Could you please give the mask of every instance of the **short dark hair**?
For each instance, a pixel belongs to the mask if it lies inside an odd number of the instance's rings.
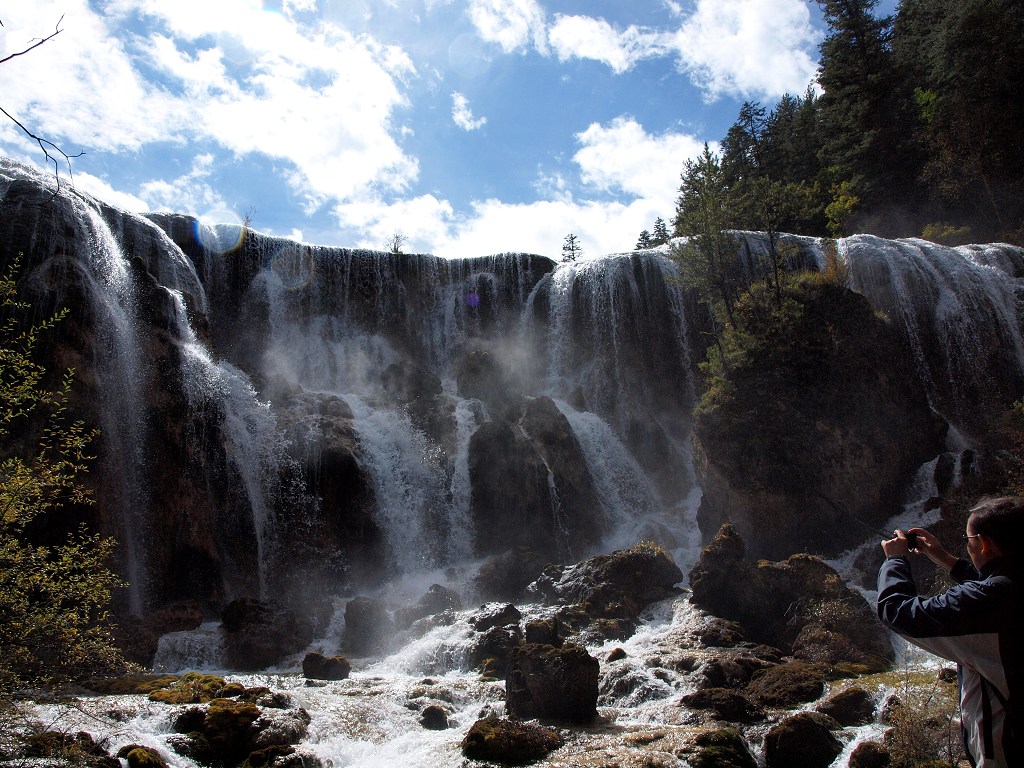
[[[984,497],[970,511],[973,521],[973,526],[975,534],[984,534],[996,544],[1004,555],[1014,554],[1019,551],[1021,539],[1024,534],[1024,497]]]

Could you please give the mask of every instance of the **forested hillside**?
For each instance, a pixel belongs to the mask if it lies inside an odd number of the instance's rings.
[[[747,101],[722,142],[721,154],[689,162],[683,172],[684,187],[698,175],[703,183],[713,180],[724,201],[722,224],[729,228],[837,236],[866,232],[887,237],[921,236],[943,243],[1002,241],[1024,244],[1024,4],[1017,0],[902,0],[894,17],[876,17],[877,0],[818,0],[830,30],[821,46],[818,86],[800,95],[787,95],[771,108]],[[676,235],[695,234],[685,193],[678,201],[674,226]]]

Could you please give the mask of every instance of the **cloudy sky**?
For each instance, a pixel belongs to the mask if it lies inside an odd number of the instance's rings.
[[[130,211],[171,210],[224,221],[249,215],[254,229],[320,244],[379,248],[396,231],[407,238],[406,250],[455,257],[524,250],[558,258],[566,233],[578,234],[586,256],[629,250],[658,215],[671,221],[680,172],[686,159],[723,137],[745,98],[771,105],[783,92],[802,94],[814,77],[823,28],[817,3],[800,0],[34,0],[0,5],[0,59],[60,29],[48,43],[0,65],[0,106],[72,155],[75,187]],[[38,147],[0,114],[0,153],[38,164],[45,161]]]

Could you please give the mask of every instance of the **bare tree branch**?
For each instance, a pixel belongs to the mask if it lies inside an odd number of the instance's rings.
[[[51,154],[51,150],[63,157],[73,184],[73,173],[71,165],[71,159],[80,157],[86,153],[83,151],[73,155],[69,155],[54,143],[35,134],[1,106],[0,111],[29,137],[35,141],[40,147],[48,161],[53,164],[59,191],[59,163],[58,158]]]
[[[59,159],[56,155],[61,156],[67,166],[72,185],[74,185],[73,173],[70,159],[80,157],[85,154],[85,151],[70,155],[53,142],[34,133],[4,108],[0,106],[0,111],[25,134],[39,145],[48,163],[52,164],[57,185],[54,195],[58,194],[60,190]],[[0,60],[0,65],[14,58],[25,54],[53,39],[62,32],[60,25],[65,17],[62,15],[55,26],[55,31],[46,37],[40,38],[35,38],[31,45],[20,51],[8,55]],[[0,20],[0,26],[4,25]]]
[[[62,14],[56,25],[54,32],[44,38],[34,38],[35,42],[27,48],[18,52],[10,54],[0,60],[0,65],[16,57],[23,55],[36,48],[44,44],[55,37],[62,32],[60,24],[64,18]],[[0,21],[0,26],[3,26],[2,21]]]

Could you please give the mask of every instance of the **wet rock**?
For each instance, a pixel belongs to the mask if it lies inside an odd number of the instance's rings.
[[[254,724],[261,715],[260,709],[253,704],[224,699],[215,699],[209,703],[204,721],[202,732],[210,746],[211,751],[220,760],[226,763],[239,762],[245,758],[251,750],[251,736]]]
[[[723,688],[707,688],[681,697],[680,702],[691,709],[708,711],[720,720],[738,723],[752,723],[762,721],[766,712],[746,695],[733,689]]]
[[[790,295],[801,305],[800,319],[786,330],[797,343],[788,345],[783,355],[775,342],[756,349],[730,373],[730,396],[696,415],[693,423],[695,464],[704,493],[697,519],[704,537],[712,536],[724,522],[731,521],[747,540],[756,558],[779,559],[798,551],[832,556],[863,542],[865,534],[856,519],[877,527],[902,509],[904,491],[920,466],[943,451],[946,424],[932,409],[904,338],[876,315],[868,299],[850,289],[825,285]]]
[[[866,741],[857,745],[852,752],[849,759],[849,768],[888,768],[892,763],[892,758],[888,749],[883,745],[876,742]]]
[[[525,642],[550,645],[558,647],[562,645],[562,639],[559,634],[559,623],[556,617],[551,619],[535,620],[526,622],[524,629],[524,634]]]
[[[694,751],[686,755],[688,764],[693,768],[756,768],[757,764],[748,746],[738,731],[730,728],[702,732],[693,739]]]
[[[549,559],[559,558],[559,532],[552,514],[553,502],[548,470],[536,447],[518,427],[506,421],[490,421],[481,425],[471,437],[469,443],[469,472],[471,487],[471,513],[475,535],[476,555],[483,556],[505,552],[509,547],[532,546]]]
[[[765,669],[755,673],[744,692],[761,706],[787,708],[818,699],[823,695],[825,687],[825,679],[819,667],[802,662],[790,662]]]
[[[827,768],[842,751],[842,744],[832,732],[840,728],[839,724],[825,715],[814,712],[802,712],[786,718],[769,730],[765,737],[765,755],[768,768]]]
[[[167,736],[166,741],[169,748],[177,754],[190,758],[200,764],[208,764],[217,759],[209,743],[200,730],[192,730],[182,733],[174,733]]]
[[[694,634],[694,639],[702,645],[709,647],[732,648],[746,640],[742,626],[738,622],[730,621],[716,617],[711,617],[707,622],[700,626]]]
[[[177,733],[182,734],[201,731],[203,727],[206,715],[206,709],[202,707],[187,707],[179,711],[172,725],[172,730]]]
[[[423,618],[448,611],[456,611],[462,609],[462,601],[458,593],[454,590],[439,584],[432,584],[415,605],[404,608],[396,612],[395,623],[397,628],[402,629],[409,627],[416,621]]]
[[[294,611],[272,601],[262,601],[247,597],[234,600],[226,606],[222,614],[222,621],[225,631],[225,657],[230,668],[248,671],[256,671],[279,663],[285,658],[301,651],[309,645],[315,632],[316,625],[307,614]]]
[[[468,654],[468,660],[471,667],[477,669],[486,677],[501,679],[506,677],[509,659],[516,648],[524,643],[523,633],[518,624],[509,624],[502,626],[493,626],[474,639]]]
[[[472,725],[460,745],[463,753],[468,759],[515,765],[524,765],[541,759],[564,744],[561,737],[556,730],[529,723],[524,723],[493,717],[489,717],[478,721]]]
[[[279,747],[296,744],[306,736],[308,726],[312,720],[309,715],[302,707],[288,710],[269,709],[261,711],[251,729],[252,734],[247,747],[252,750],[263,750],[273,747]]]
[[[264,768],[268,766],[279,768],[287,764],[302,766],[301,758],[297,763],[290,762],[289,758],[295,757],[296,749],[289,745],[274,745],[252,751],[242,764],[241,768]]]
[[[611,650],[605,660],[607,664],[629,657],[626,651],[620,647],[616,647]]]
[[[320,653],[310,652],[303,658],[302,667],[304,676],[309,679],[328,680],[342,680],[347,678],[351,670],[351,665],[345,657],[339,656],[326,657]]]
[[[606,533],[607,525],[603,515],[594,513],[602,508],[582,447],[567,419],[549,396],[539,396],[529,402],[520,423],[524,431],[531,439],[549,470],[558,500],[563,527],[572,532],[571,537],[559,543],[566,559],[574,559],[584,552],[593,550],[601,541]]]
[[[134,744],[130,744],[121,748],[116,755],[118,759],[124,759],[130,768],[168,768],[168,764],[164,758],[155,750],[145,746]]]
[[[856,726],[865,725],[874,721],[875,705],[875,699],[869,691],[857,685],[853,685],[840,691],[831,694],[815,706],[815,710],[831,717],[844,726]]]
[[[571,566],[549,566],[541,577],[527,588],[528,594],[549,604],[576,604],[592,619],[632,622],[636,619],[642,609],[651,603],[678,594],[674,585],[683,579],[683,575],[666,550],[650,542],[640,542],[632,547],[588,559]]]
[[[506,705],[509,716],[519,718],[549,718],[583,722],[591,720],[596,714],[599,683],[599,662],[581,646],[569,644],[559,648],[547,645],[526,644],[513,650],[509,660],[506,681]]]
[[[528,546],[519,546],[487,559],[479,570],[474,583],[480,596],[485,599],[509,601],[519,600],[527,586],[539,577],[550,560],[547,556]]]
[[[171,632],[190,631],[198,628],[202,623],[204,615],[201,605],[195,600],[184,600],[169,604],[147,614],[144,619],[144,624],[147,628],[158,636]]]
[[[750,562],[746,557],[746,546],[734,527],[726,523],[705,550],[689,575],[693,602],[716,616],[740,623],[746,635],[756,642],[769,644],[796,654],[805,661],[816,661],[835,666],[845,664],[857,666],[862,673],[887,668],[894,656],[888,631],[879,623],[872,609],[860,594],[849,588],[835,570],[818,558],[807,555],[794,555],[782,562]]]
[[[345,611],[346,628],[342,644],[347,651],[356,656],[367,656],[381,653],[387,647],[387,643],[393,632],[393,622],[383,601],[361,596],[353,599],[347,603]]]
[[[504,626],[512,624],[518,624],[522,618],[521,612],[513,605],[486,604],[467,619],[470,625],[479,632],[485,631],[493,627]]]
[[[449,728],[448,712],[442,707],[437,705],[429,705],[423,709],[420,715],[420,723],[425,729],[432,730],[444,730]]]
[[[74,734],[50,729],[45,729],[26,733],[22,732],[21,753],[18,757],[31,758],[28,762],[17,759],[12,760],[11,747],[13,746],[9,738],[0,749],[0,760],[10,765],[30,764],[53,765],[73,765],[85,768],[120,768],[121,763],[107,752],[104,746],[106,738],[99,743],[87,732],[79,732]]]
[[[720,653],[708,659],[700,666],[697,676],[697,685],[702,688],[739,688],[745,686],[757,672],[765,670],[778,665],[777,661],[762,658],[751,653],[741,652]]]

